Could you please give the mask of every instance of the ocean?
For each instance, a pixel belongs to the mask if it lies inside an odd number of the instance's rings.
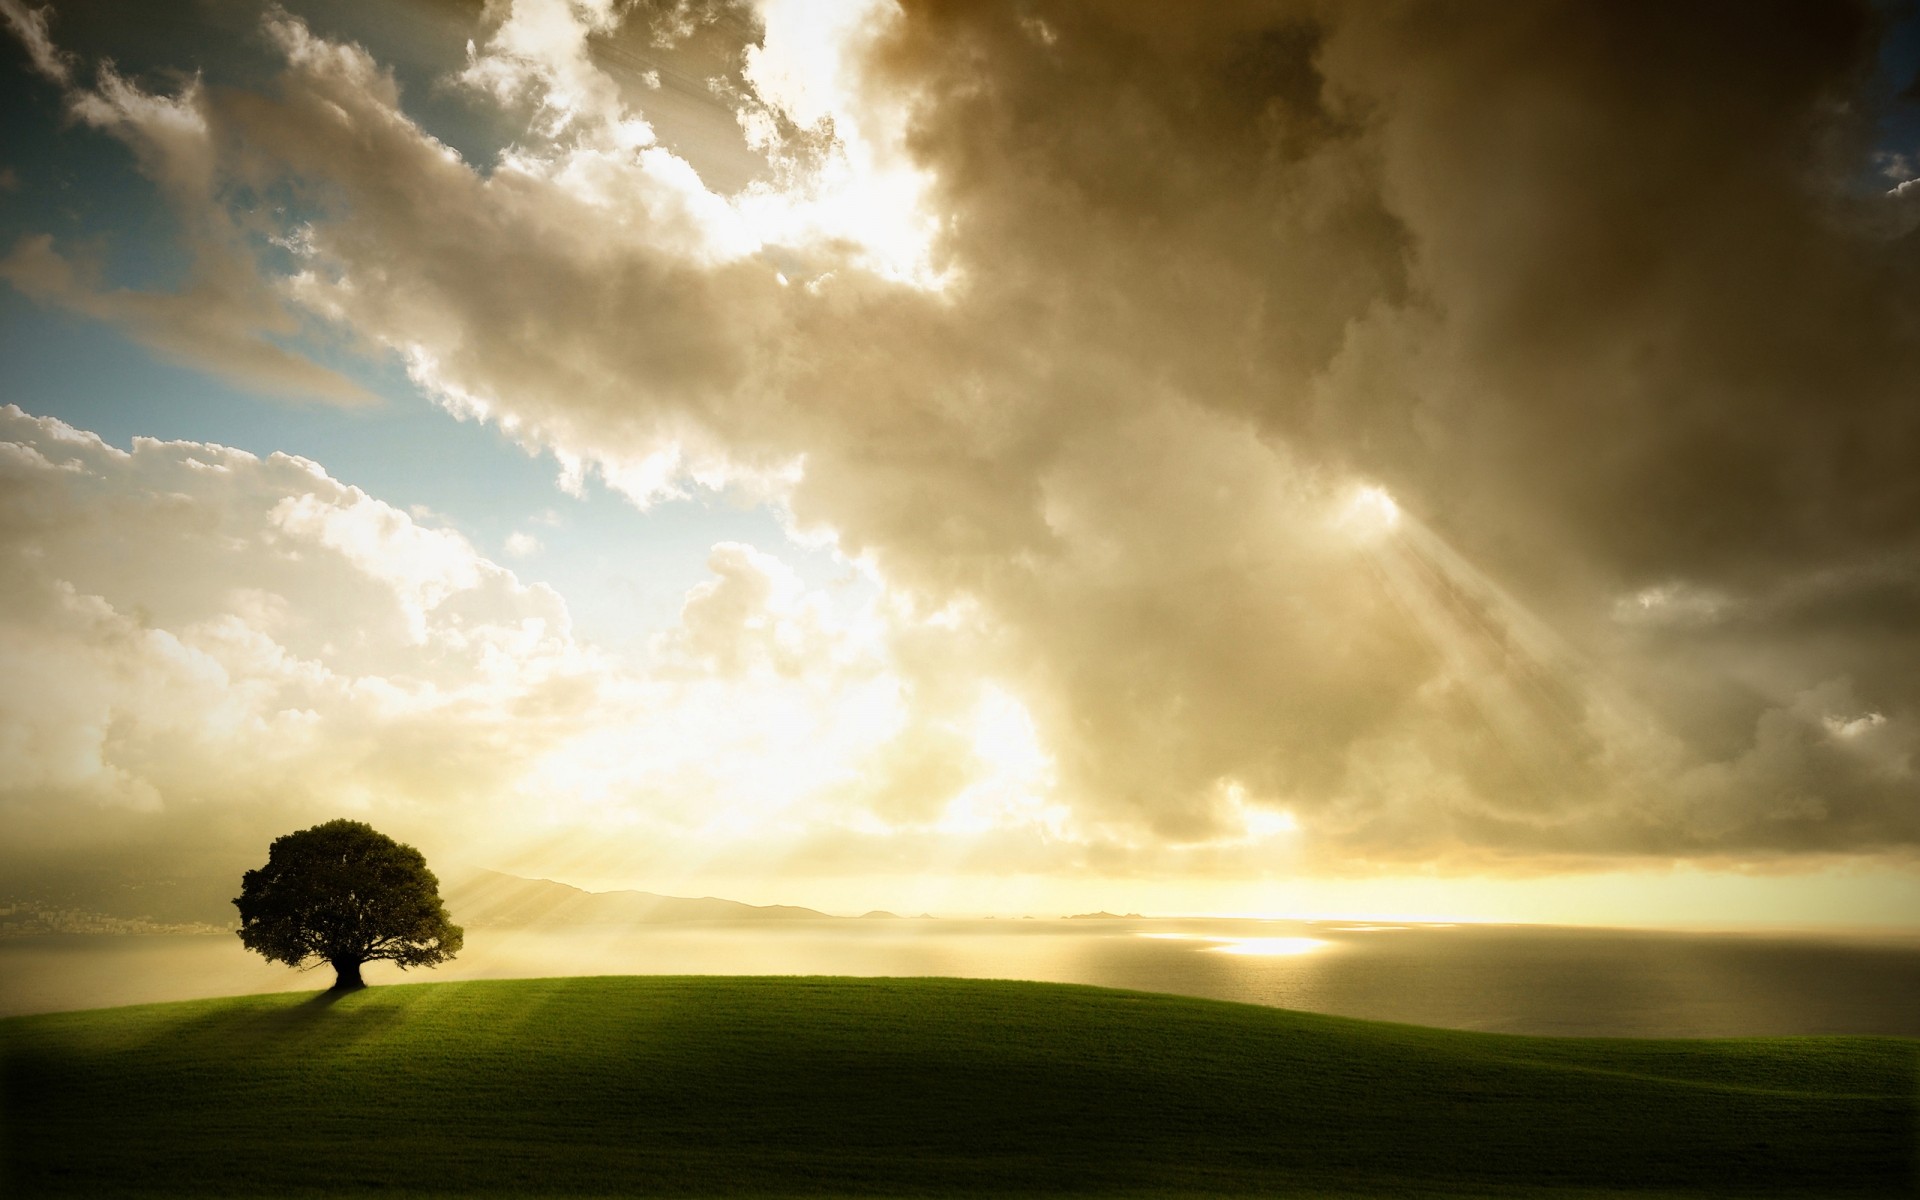
[[[1920,934],[1697,933],[1537,926],[1389,924],[1201,919],[861,920],[471,929],[459,959],[436,969],[403,973],[383,963],[368,967],[368,983],[592,974],[736,974],[978,977],[1040,980],[1175,993],[1386,1021],[1519,1034],[1637,1037],[1705,1037],[1816,1034],[1920,1034]],[[27,937],[0,942],[0,1015],[285,990],[318,990],[332,983],[328,968],[299,973],[247,954],[234,936],[80,934]]]

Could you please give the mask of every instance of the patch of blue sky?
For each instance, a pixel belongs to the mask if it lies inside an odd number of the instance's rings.
[[[1878,131],[1877,148],[1881,154],[1901,157],[1913,174],[1920,175],[1920,6],[1909,3],[1900,7],[1901,17],[1892,24],[1881,47],[1877,84],[1893,94],[1894,100],[1885,106]]]
[[[643,657],[652,634],[675,619],[686,590],[708,576],[704,563],[714,543],[737,540],[779,554],[811,585],[843,593],[862,587],[831,553],[788,543],[777,512],[710,496],[660,504],[644,513],[591,479],[580,497],[559,490],[557,463],[529,452],[488,424],[459,421],[421,395],[391,358],[369,360],[328,345],[326,331],[312,330],[297,348],[359,383],[382,402],[352,410],[258,396],[187,364],[164,361],[107,325],[41,306],[0,286],[0,402],[61,420],[125,447],[137,436],[216,442],[262,455],[281,450],[315,460],[334,476],[431,523],[456,529],[526,579],[550,583],[567,599],[580,634],[612,650]],[[0,100],[7,114],[7,140],[0,150],[0,250],[32,234],[52,234],[64,252],[97,260],[107,286],[167,290],[182,283],[191,264],[177,221],[121,142],[70,120],[56,86],[33,73],[17,42],[7,37],[0,53]],[[166,6],[62,5],[53,27],[57,41],[81,57],[83,80],[105,58],[146,87],[171,92],[197,70],[209,86],[260,85],[277,69],[254,5],[194,4],[183,17]],[[397,74],[411,114],[472,161],[491,162],[511,133],[444,82],[464,61],[466,16],[445,7],[414,3],[391,6],[313,2],[292,6],[323,35],[370,43]],[[251,198],[287,210],[301,201],[290,193]]]
[[[526,580],[549,583],[567,599],[580,635],[626,656],[642,660],[654,633],[673,622],[687,590],[708,576],[705,562],[714,543],[738,540],[787,560],[809,585],[844,595],[865,589],[829,551],[790,543],[776,511],[706,494],[641,511],[591,478],[579,497],[558,488],[558,465],[548,456],[529,453],[488,424],[458,420],[417,393],[396,364],[342,360],[331,363],[383,400],[356,410],[262,398],[189,366],[167,363],[100,323],[39,307],[11,290],[0,290],[0,401],[95,433],[124,448],[136,437],[215,442],[263,455],[281,451],[312,459],[334,476],[433,525],[455,529]]]
[[[112,137],[77,125],[67,116],[63,99],[55,87],[27,69],[25,56],[12,39],[5,39],[0,56],[0,103],[6,115],[7,136],[0,157],[9,185],[0,190],[0,251],[12,248],[22,236],[49,234],[64,253],[101,268],[103,282],[116,287],[171,287],[185,277],[190,257],[180,240],[178,223],[153,186],[136,172],[132,151]]]

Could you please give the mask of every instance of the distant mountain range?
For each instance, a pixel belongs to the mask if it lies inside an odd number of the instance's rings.
[[[58,933],[183,933],[233,930],[237,921],[231,900],[245,864],[222,861],[178,864],[165,875],[142,869],[143,864],[120,860],[76,868],[72,863],[38,864],[0,852],[0,938]],[[441,893],[456,924],[483,927],[798,921],[898,921],[908,914],[877,910],[844,917],[801,906],[751,904],[715,897],[675,897],[634,890],[594,892],[550,880],[526,878],[492,870],[452,871],[441,878]],[[907,919],[931,920],[929,913]]]
[[[479,871],[444,892],[447,907],[456,923],[469,926],[549,926],[554,925],[818,920],[838,919],[814,909],[784,905],[759,906],[715,897],[683,898],[629,890],[596,893],[545,879],[528,879],[493,871]]]

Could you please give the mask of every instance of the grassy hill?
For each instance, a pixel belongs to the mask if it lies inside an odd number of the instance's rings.
[[[1386,1025],[1216,1002],[1070,986],[981,981],[618,977],[387,986],[336,999],[275,995],[0,1020],[6,1195],[296,1195],[304,1193],[598,1195],[1278,1194],[1323,1196],[1910,1195],[1915,1191],[1920,1042],[1879,1037],[1696,1042],[1533,1039]]]

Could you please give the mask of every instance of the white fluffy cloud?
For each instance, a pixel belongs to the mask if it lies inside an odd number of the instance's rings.
[[[434,762],[406,763],[382,743],[413,740],[444,721],[450,759],[468,758],[485,742],[507,763],[540,749],[539,738],[501,742],[515,706],[595,677],[596,660],[570,639],[565,605],[547,588],[523,585],[450,531],[422,528],[404,514],[329,478],[316,464],[282,455],[264,459],[216,446],[143,440],[125,452],[58,423],[9,409],[0,418],[5,450],[8,666],[8,788],[16,805],[39,801],[55,786],[79,805],[191,806],[272,795],[314,803],[366,802],[383,791],[383,775],[402,777],[390,802],[435,802]]]
[[[711,579],[688,593],[681,623],[661,634],[657,670],[636,674],[574,638],[562,598],[486,559],[458,532],[425,525],[296,457],[258,457],[211,444],[141,440],[123,451],[51,419],[0,409],[0,556],[7,563],[0,612],[0,814],[17,849],[122,840],[134,812],[176,821],[179,839],[217,827],[251,840],[289,820],[357,812],[473,858],[510,862],[530,846],[562,844],[629,871],[720,856],[766,859],[848,827],[885,836],[903,801],[864,778],[872,760],[920,758],[929,718],[876,610],[840,617],[775,557],[740,543],[714,547]],[[1021,766],[1018,747],[988,742],[959,756],[936,801]],[[1003,697],[989,719],[1018,728],[1019,707]]]

